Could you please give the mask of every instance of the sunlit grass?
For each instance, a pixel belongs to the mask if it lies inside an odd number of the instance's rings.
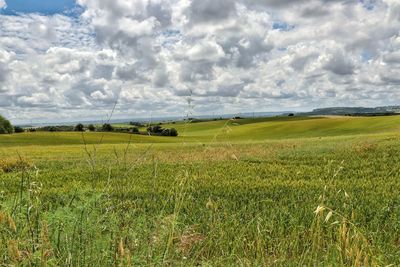
[[[210,122],[208,131],[201,123],[189,125],[187,132],[193,133],[177,138],[149,137],[154,142],[141,142],[148,137],[123,134],[107,134],[102,145],[95,145],[100,133],[85,133],[86,151],[80,133],[47,133],[1,136],[0,158],[12,163],[21,158],[29,162],[29,168],[16,168],[0,174],[0,261],[6,265],[133,266],[299,266],[396,266],[400,264],[400,195],[400,148],[395,117],[386,118],[342,118],[264,121],[253,121]],[[275,138],[279,131],[283,138]]]

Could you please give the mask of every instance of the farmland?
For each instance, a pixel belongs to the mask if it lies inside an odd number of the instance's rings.
[[[115,133],[35,132],[0,136],[0,207],[0,261],[5,265],[96,266],[366,266],[400,265],[400,116],[384,117],[287,117],[210,121],[206,122],[165,124],[178,130],[179,137],[150,136]]]

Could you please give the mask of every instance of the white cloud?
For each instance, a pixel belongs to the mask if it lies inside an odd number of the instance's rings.
[[[5,0],[0,0],[0,9],[8,7],[7,6]]]
[[[198,43],[193,46],[189,48],[186,54],[187,58],[191,61],[203,61],[216,62],[220,60],[220,59],[224,57],[224,53],[222,49],[215,41],[209,40],[204,40],[200,43]]]
[[[196,113],[247,111],[252,110],[270,110],[305,109],[335,105],[374,105],[397,104],[400,67],[400,2],[393,0],[359,1],[353,0],[312,0],[308,1],[288,0],[229,0],[225,1],[171,0],[79,0],[85,11],[78,17],[59,15],[20,14],[16,16],[0,15],[0,112],[15,116],[10,110],[18,110],[18,116],[57,118],[79,117],[82,112],[86,117],[94,118],[108,111],[118,99],[116,116],[144,116],[150,112],[160,115],[176,114],[185,110],[186,96],[190,94],[194,97]],[[0,0],[0,9],[4,2]]]

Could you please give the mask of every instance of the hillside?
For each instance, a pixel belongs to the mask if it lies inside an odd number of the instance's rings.
[[[193,123],[187,123],[165,124],[162,126],[168,128],[173,127],[177,129],[179,133],[179,137],[164,137],[140,135],[132,135],[124,133],[95,133],[61,132],[50,133],[48,132],[39,132],[8,135],[4,135],[0,136],[0,145],[4,147],[18,145],[18,146],[47,145],[69,145],[98,144],[101,139],[103,144],[123,144],[129,141],[133,143],[159,143],[202,142],[204,143],[229,140],[236,142],[242,142],[255,141],[260,142],[272,139],[305,138],[350,135],[372,134],[394,132],[400,130],[400,116],[388,116],[386,117],[276,117],[252,119],[226,120],[222,120]]]
[[[380,107],[373,107],[369,108],[363,107],[337,107],[321,108],[315,109],[310,112],[302,113],[304,115],[346,115],[365,116],[369,116],[390,115],[394,115],[400,113],[400,106],[382,106]]]
[[[360,257],[365,266],[400,266],[399,231],[400,148],[398,144],[400,116],[384,117],[282,117],[201,122],[189,124],[179,123],[162,126],[178,128],[180,137],[158,137],[120,133],[35,132],[0,136],[0,217],[5,218],[0,225],[0,233],[4,241],[0,246],[1,261],[23,266],[36,265],[46,262],[61,266],[72,259],[75,266],[119,266],[242,266],[295,266],[300,262],[305,266],[359,266]],[[24,256],[20,251],[37,257]]]

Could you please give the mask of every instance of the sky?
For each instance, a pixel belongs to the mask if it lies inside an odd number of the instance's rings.
[[[0,0],[0,113],[15,123],[56,121],[76,121],[104,119],[115,108],[113,118],[134,118],[154,116],[170,116],[232,113],[260,111],[304,111],[322,107],[341,106],[379,106],[400,104],[400,1],[396,0],[76,0]]]

